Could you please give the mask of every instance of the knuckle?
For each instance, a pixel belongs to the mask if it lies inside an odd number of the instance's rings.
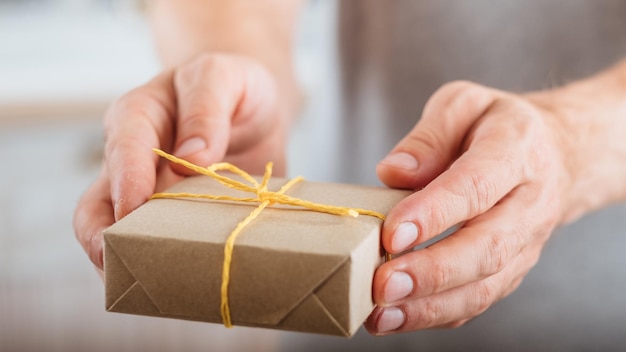
[[[446,158],[445,152],[447,144],[447,142],[444,135],[429,128],[423,128],[418,124],[413,131],[406,136],[406,142],[411,146],[416,146],[416,148],[410,148],[417,150],[424,150],[434,158]]]
[[[430,299],[426,299],[423,303],[419,308],[417,312],[415,324],[419,328],[427,328],[436,326],[441,324],[440,320],[443,313],[441,305],[436,303],[435,300]]]
[[[508,241],[503,235],[493,234],[486,239],[486,254],[484,264],[481,270],[481,276],[484,277],[497,273],[503,270],[507,265],[511,256],[511,249]]]
[[[423,292],[420,294],[428,294],[433,293],[440,292],[446,289],[449,285],[450,279],[452,275],[451,270],[449,266],[443,263],[439,262],[434,262],[430,272],[431,282],[430,288],[429,292]]]
[[[465,175],[459,182],[448,184],[444,186],[449,194],[449,207],[459,207],[453,210],[460,210],[469,217],[475,216],[485,211],[494,205],[501,196],[497,178],[486,176],[483,163],[478,164],[460,161],[453,165],[455,172],[459,175]]]
[[[477,84],[466,81],[455,81],[445,85],[441,91],[448,95],[448,100],[447,104],[449,108],[448,111],[454,116],[462,116],[463,112],[475,109],[469,109],[485,99],[482,98],[488,93],[485,88]]]
[[[140,121],[144,121],[152,124],[152,127],[158,131],[157,126],[152,120],[157,116],[170,116],[171,112],[167,107],[168,105],[149,89],[143,87],[139,87],[119,98],[115,101],[105,115],[104,122],[105,137],[106,141],[117,133],[122,125],[120,120],[125,120],[124,126],[133,125],[129,120]]]
[[[498,188],[493,179],[486,177],[480,172],[471,171],[466,174],[468,174],[465,193],[467,196],[465,197],[468,203],[467,206],[469,214],[477,214],[481,213],[492,206],[497,201],[498,193]]]
[[[442,233],[450,226],[449,222],[450,214],[456,213],[456,199],[451,201],[443,201],[439,206],[433,207],[423,214],[424,220],[421,224],[421,234],[423,235],[428,234],[429,237]],[[453,195],[452,198],[460,198],[456,195]]]
[[[480,314],[484,312],[495,302],[498,297],[498,291],[496,287],[490,282],[482,281],[477,284],[476,293],[476,304],[475,309],[476,315]]]
[[[145,139],[156,136],[163,136],[171,134],[172,126],[167,123],[163,123],[159,120],[172,116],[166,104],[148,90],[138,89],[120,98],[116,101],[105,115],[104,124],[105,148],[105,157],[108,158],[113,151],[122,147],[128,143],[135,143],[140,139]],[[154,141],[155,145],[159,141]],[[151,131],[155,133],[146,133]]]
[[[132,150],[139,142],[135,138],[129,136],[122,138],[109,138],[105,144],[104,155],[105,160],[109,166],[108,162],[122,160],[124,155],[126,157],[126,150]]]
[[[105,114],[104,119],[104,128],[105,138],[108,140],[110,136],[114,134],[115,126],[117,126],[118,122],[123,116],[127,115],[126,112],[129,111],[138,94],[136,93],[137,89],[136,89],[116,99],[111,105]]]
[[[154,105],[153,97],[150,93],[149,89],[144,86],[140,86],[132,90],[125,94],[120,97],[113,103],[112,108],[114,112],[118,112],[135,111],[147,105]],[[113,116],[118,116],[114,114]]]
[[[509,164],[510,168],[521,173],[522,177],[527,180],[539,177],[543,170],[547,170],[555,166],[553,164],[554,156],[550,146],[551,140],[545,119],[543,115],[537,108],[520,98],[515,98],[508,97],[499,99],[494,104],[494,110],[505,113],[507,128],[500,128],[498,131],[503,139],[509,141],[514,141],[515,149],[510,151],[510,161],[523,159],[527,162]]]
[[[427,102],[424,111],[425,115],[430,115],[429,112],[445,107],[446,111],[452,112],[446,117],[453,117],[455,112],[462,111],[462,109],[467,107],[467,104],[474,104],[477,100],[478,95],[484,94],[486,90],[481,86],[471,82],[459,80],[446,83],[439,88],[431,97]]]

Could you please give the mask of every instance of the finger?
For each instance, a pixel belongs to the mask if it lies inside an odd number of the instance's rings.
[[[390,253],[399,253],[427,240],[462,222],[480,215],[492,207],[513,189],[529,180],[532,167],[533,139],[518,135],[528,132],[524,130],[518,131],[515,125],[511,126],[506,125],[514,120],[530,120],[525,110],[508,110],[505,104],[494,103],[485,114],[484,120],[474,131],[466,152],[459,157],[448,169],[422,189],[401,201],[391,210],[383,226],[383,244]]]
[[[238,166],[254,175],[263,175],[265,171],[265,167],[268,161],[273,161],[273,166],[272,175],[278,177],[284,177],[286,172],[286,159],[285,148],[281,145],[277,145],[277,141],[285,140],[280,136],[275,135],[281,132],[276,132],[276,134],[268,136],[265,140],[261,141],[253,148],[244,150],[239,153],[229,153],[224,160]]]
[[[110,181],[110,193],[114,208],[115,220],[120,219],[145,202],[155,190],[156,172],[158,161],[156,155],[152,152],[152,148],[169,148],[169,138],[172,134],[173,103],[171,86],[167,83],[171,78],[171,73],[164,73],[145,85],[131,92],[115,102],[105,116],[105,129],[106,135],[105,160]]]
[[[448,328],[446,329],[453,328],[457,328],[462,326],[466,324],[471,321],[479,315],[475,315],[469,318],[462,318],[462,319],[446,323],[432,327],[432,328],[437,329]],[[508,289],[505,290],[501,298],[507,297],[516,290],[521,284],[524,278],[527,274],[527,272],[523,273],[509,285]]]
[[[415,301],[408,302],[398,308],[405,310],[407,318],[400,331],[412,331],[435,327],[460,321],[471,319],[483,313],[491,306],[516,290],[530,269],[528,262],[534,263],[539,256],[529,251],[527,255],[519,256],[510,268],[486,279],[472,283]]]
[[[435,92],[424,108],[423,116],[411,132],[395,146],[392,151],[377,165],[377,173],[382,182],[393,188],[418,189],[423,187],[448,167],[457,156],[466,133],[488,108],[498,94],[493,90],[467,82],[454,82],[445,85]]]
[[[543,244],[551,230],[540,217],[546,215],[543,207],[539,205],[528,206],[535,197],[538,191],[529,186],[521,186],[488,212],[467,223],[455,233],[427,248],[408,253],[382,265],[376,270],[373,287],[373,296],[375,303],[381,306],[388,306],[426,296],[486,278],[500,272],[524,251],[529,244]]]
[[[112,203],[109,191],[109,182],[104,171],[97,180],[86,192],[81,198],[75,212],[73,222],[76,237],[95,266],[101,270],[103,267],[103,231],[115,222]]]
[[[175,149],[175,154],[199,165],[207,165],[222,160],[227,152],[235,153],[259,141],[267,131],[268,126],[261,118],[267,114],[268,107],[274,104],[273,91],[269,75],[257,65],[245,59],[222,55],[203,56],[189,64],[178,69],[174,78],[178,104],[178,116]],[[183,168],[176,168],[176,172],[187,173]]]
[[[418,330],[446,326],[455,326],[482,313],[496,302],[513,292],[519,285],[524,277],[537,260],[539,249],[537,248],[516,258],[505,270],[482,280],[474,282],[439,293],[391,307],[379,307],[370,315],[365,325],[370,333],[381,335],[392,333]]]

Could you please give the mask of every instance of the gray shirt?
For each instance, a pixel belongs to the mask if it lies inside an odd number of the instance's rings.
[[[361,0],[340,2],[339,48],[341,63],[343,104],[341,112],[343,140],[349,141],[349,147],[341,148],[346,154],[347,168],[344,181],[374,183],[372,171],[375,162],[415,125],[427,98],[442,84],[457,79],[469,80],[496,88],[518,92],[548,88],[592,74],[626,56],[626,1],[620,0],[444,0],[428,1],[406,0]],[[372,125],[377,127],[370,133],[362,129]],[[369,161],[374,154],[378,158]]]
[[[626,56],[626,1],[622,0],[346,0],[339,3],[335,51],[329,53],[331,63],[322,93],[314,96],[296,134],[298,141],[293,161],[294,173],[301,173],[310,178],[355,183],[377,183],[374,166],[415,124],[428,97],[442,84],[457,79],[469,80],[496,88],[517,92],[545,89],[590,75]],[[425,331],[384,338],[373,338],[362,332],[349,342],[304,335],[285,342],[285,349],[336,350],[442,351],[483,350],[495,351],[596,350],[610,351],[623,349],[626,344],[626,258],[626,206],[616,206],[588,216],[574,224],[558,230],[546,247],[539,263],[516,292],[464,327],[449,331]]]

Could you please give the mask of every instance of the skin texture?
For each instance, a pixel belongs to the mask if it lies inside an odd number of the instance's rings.
[[[384,334],[438,327],[457,327],[483,312],[494,303],[514,291],[539,258],[542,249],[555,227],[573,220],[583,214],[626,197],[626,103],[623,77],[626,65],[623,63],[595,77],[554,90],[523,95],[516,95],[484,87],[468,82],[454,82],[446,85],[434,94],[426,106],[421,120],[378,166],[379,178],[389,186],[419,190],[396,206],[385,221],[382,237],[383,246],[392,253],[404,252],[457,224],[463,224],[457,232],[428,248],[407,253],[381,266],[376,272],[372,295],[378,306],[366,322],[366,327],[372,334]]]
[[[223,160],[231,162],[251,173],[262,174],[266,161],[274,161],[274,175],[283,175],[285,170],[285,147],[291,119],[297,109],[299,96],[291,62],[291,45],[299,2],[266,1],[262,2],[234,2],[193,0],[169,1],[156,1],[150,12],[158,49],[165,67],[163,72],[149,82],[129,92],[113,103],[105,115],[105,155],[100,176],[82,197],[75,211],[74,226],[77,238],[98,270],[102,270],[102,231],[144,203],[154,192],[162,190],[190,172],[162,162],[152,153],[151,148],[159,148],[169,151],[194,163],[207,165]]]
[[[514,291],[539,258],[543,247],[554,229],[600,207],[626,199],[626,66],[625,61],[590,78],[557,89],[520,95],[500,91],[468,82],[452,82],[440,88],[429,101],[418,124],[376,168],[380,179],[390,187],[418,190],[393,208],[383,226],[382,243],[388,252],[400,255],[377,269],[371,295],[378,306],[364,324],[370,333],[382,335],[436,327],[458,327],[486,310],[494,303]],[[174,1],[161,0],[150,10],[158,50],[165,66],[163,73],[115,101],[105,116],[105,156],[100,176],[84,195],[76,209],[74,225],[77,238],[97,268],[102,269],[102,231],[146,201],[154,193],[185,177],[185,171],[158,160],[149,148],[158,147],[201,165],[226,160],[258,174],[267,160],[274,160],[278,174],[285,171],[285,148],[291,117],[295,116],[300,100],[291,65],[291,44],[298,7],[297,2],[267,1],[234,2],[194,0]],[[415,252],[409,249],[458,224],[459,231],[427,248]]]

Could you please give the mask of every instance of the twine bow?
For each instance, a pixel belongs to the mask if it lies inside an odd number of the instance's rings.
[[[221,289],[221,312],[223,323],[227,328],[232,326],[228,295],[228,290],[230,279],[230,270],[235,240],[245,226],[252,222],[265,208],[276,203],[286,205],[304,208],[313,211],[336,215],[356,217],[360,215],[374,216],[382,220],[386,219],[383,214],[370,210],[335,206],[315,203],[283,194],[296,183],[302,181],[303,177],[297,177],[290,180],[277,191],[269,191],[267,187],[272,173],[272,162],[267,163],[264,175],[260,183],[246,172],[232,164],[223,162],[213,164],[207,167],[201,167],[156,148],[152,150],[158,155],[174,163],[179,164],[191,170],[214,179],[226,187],[252,194],[256,197],[236,197],[220,195],[185,193],[154,193],[150,199],[169,198],[186,198],[255,203],[260,203],[250,214],[235,227],[225,242]],[[218,171],[229,171],[239,176],[250,184],[247,184],[219,174]],[[386,260],[390,259],[386,253]]]

